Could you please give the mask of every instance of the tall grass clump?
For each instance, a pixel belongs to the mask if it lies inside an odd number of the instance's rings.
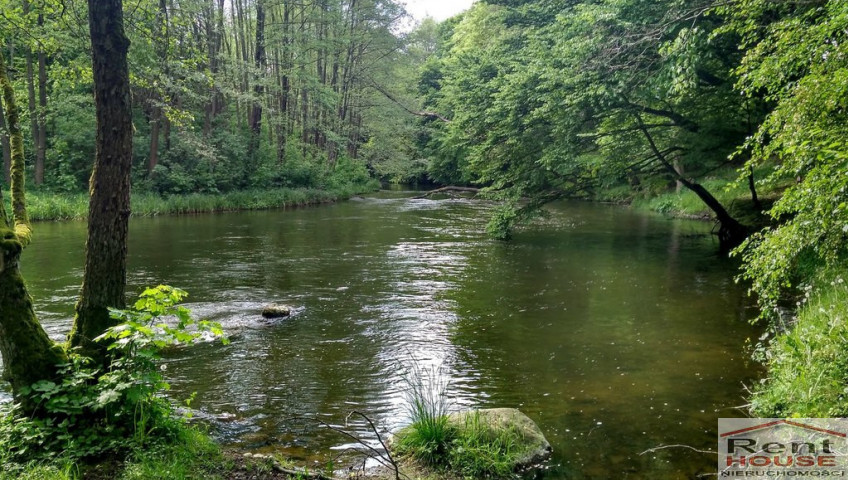
[[[507,478],[512,476],[522,449],[523,434],[515,427],[494,426],[487,423],[477,411],[449,415],[448,378],[438,367],[426,369],[415,366],[407,378],[409,397],[408,409],[412,423],[398,432],[392,446],[396,453],[412,458],[427,467],[449,471],[467,478]]]
[[[28,212],[32,220],[70,220],[83,219],[87,217],[89,199],[87,194],[82,193],[70,194],[65,193],[27,192]]]
[[[476,478],[485,477],[503,478],[512,475],[521,447],[520,440],[524,435],[514,427],[495,429],[482,421],[479,412],[471,412],[463,416],[459,429],[460,434],[456,436],[449,450],[448,463],[453,470],[462,475]]]
[[[449,409],[447,391],[449,384],[447,378],[439,367],[423,368],[415,364],[405,378],[408,388],[408,413],[412,423],[398,434],[395,449],[402,455],[410,455],[428,465],[445,465],[447,461],[448,448],[456,436],[457,430],[448,420]]]
[[[768,369],[768,376],[753,389],[750,408],[753,414],[763,417],[785,418],[790,417],[819,418],[842,417],[848,416],[848,331],[848,286],[841,276],[837,275],[816,290],[808,290],[808,301],[798,309],[797,322],[782,333],[778,334],[761,353]]]

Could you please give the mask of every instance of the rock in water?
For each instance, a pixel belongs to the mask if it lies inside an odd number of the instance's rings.
[[[293,309],[289,306],[280,304],[272,304],[264,307],[261,314],[265,318],[280,318],[289,316]]]
[[[519,452],[516,461],[515,470],[522,470],[536,466],[550,458],[553,449],[536,423],[519,410],[511,408],[496,408],[492,409],[472,410],[455,413],[448,415],[449,421],[461,429],[470,422],[476,422],[494,432],[509,430],[515,431],[521,440],[516,447]]]

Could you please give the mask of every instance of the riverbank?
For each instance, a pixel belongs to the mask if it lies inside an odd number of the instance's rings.
[[[786,308],[770,317],[769,337],[753,348],[752,357],[766,367],[763,381],[751,386],[748,409],[749,415],[765,418],[831,418],[848,416],[848,391],[845,386],[848,375],[848,286],[845,281],[848,264],[822,272],[816,264],[806,266],[800,277],[793,280],[794,291],[783,292],[787,297],[796,299],[794,308]],[[731,215],[742,223],[758,230],[773,225],[774,220],[764,213],[770,210],[781,194],[779,190],[766,191],[760,195],[760,206],[755,206],[749,191],[734,184],[729,189],[727,180],[714,179],[703,183],[727,207]],[[650,197],[628,199],[632,208],[644,211],[652,211],[682,218],[713,219],[712,212],[690,191],[684,189],[681,193],[669,192]]]
[[[44,463],[33,463],[25,465],[5,464],[0,474],[0,480],[186,480],[193,479],[216,480],[256,480],[321,479],[323,474],[297,466],[280,457],[253,455],[245,452],[226,450],[213,439],[197,427],[189,426],[183,428],[177,440],[154,445],[148,448],[129,451],[124,458],[97,459],[86,463],[58,459]],[[323,478],[330,478],[330,471]]]
[[[777,332],[771,340],[756,351],[755,356],[766,365],[768,373],[764,381],[755,387],[750,398],[750,410],[755,416],[781,418],[799,417],[806,418],[831,418],[848,416],[848,394],[845,383],[848,375],[848,286],[845,282],[845,268],[837,272],[817,275],[816,280],[803,289],[803,294],[797,305],[796,317],[782,320],[775,328]]]
[[[697,195],[689,189],[681,188],[678,192],[674,189],[636,191],[628,186],[620,186],[598,192],[592,199],[597,201],[627,205],[638,211],[661,213],[670,217],[700,220],[713,220],[716,216]],[[758,191],[758,204],[752,198],[751,192],[746,185],[736,181],[737,171],[728,170],[700,182],[728,211],[730,215],[744,225],[757,229],[770,225],[771,219],[763,213],[769,210],[780,195],[780,190],[766,190]]]
[[[228,211],[259,210],[294,207],[333,202],[349,198],[353,195],[375,191],[380,188],[379,182],[373,180],[362,184],[347,184],[323,189],[309,188],[285,188],[265,190],[249,190],[212,194],[162,195],[148,192],[134,193],[131,198],[132,217],[150,217],[164,215],[210,213]],[[88,213],[88,197],[87,193],[65,194],[46,192],[27,192],[29,218],[34,221],[84,220]]]

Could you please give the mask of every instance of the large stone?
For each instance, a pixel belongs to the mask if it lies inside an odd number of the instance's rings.
[[[264,307],[261,314],[265,318],[280,318],[289,316],[293,309],[289,306],[280,304],[272,304]]]
[[[462,429],[469,421],[479,421],[480,425],[488,428],[495,432],[514,429],[521,441],[518,447],[520,453],[517,456],[515,470],[521,470],[535,466],[549,459],[552,452],[552,448],[537,424],[521,411],[513,408],[497,408],[493,409],[472,410],[455,413],[448,416],[450,422]]]
[[[516,439],[517,455],[512,470],[516,472],[526,471],[537,467],[550,458],[552,451],[551,447],[541,430],[531,419],[517,409],[507,408],[471,410],[450,414],[448,418],[449,423],[461,430],[475,422],[475,427],[488,429],[492,432],[491,437],[497,437],[499,432],[507,432]],[[422,463],[411,456],[404,456],[397,459],[401,477],[416,480],[466,480],[468,477],[449,469],[433,468]],[[392,468],[378,467],[367,472],[364,478],[372,480],[392,480],[396,478]],[[406,426],[390,439],[388,447],[391,451],[395,451],[395,444],[399,438],[407,434],[412,426]]]

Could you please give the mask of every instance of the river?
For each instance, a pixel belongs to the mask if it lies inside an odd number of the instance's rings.
[[[349,442],[318,422],[343,426],[347,412],[361,410],[388,431],[405,424],[408,386],[414,370],[428,372],[446,386],[450,407],[517,407],[538,422],[556,452],[544,479],[632,478],[675,479],[715,472],[715,457],[678,448],[641,453],[662,445],[680,444],[714,450],[717,417],[742,415],[745,385],[755,381],[759,372],[748,360],[745,343],[759,334],[746,320],[754,315],[752,302],[734,281],[734,263],[718,258],[708,223],[670,219],[612,206],[575,202],[554,204],[548,217],[517,233],[509,244],[488,239],[483,230],[490,205],[478,201],[412,199],[410,192],[384,192],[333,205],[291,210],[137,219],[131,220],[128,292],[136,294],[146,285],[169,284],[189,291],[188,305],[198,317],[219,321],[232,338],[230,345],[203,344],[169,354],[166,365],[172,396],[178,402],[197,392],[191,407],[215,419],[213,432],[225,443],[262,452],[279,451],[306,462],[323,462]],[[41,319],[52,337],[59,339],[67,332],[82,273],[85,224],[37,223],[34,243],[24,254],[22,267]],[[258,313],[270,301],[295,305],[296,314],[284,320],[267,322]],[[361,421],[347,428],[368,437]]]

